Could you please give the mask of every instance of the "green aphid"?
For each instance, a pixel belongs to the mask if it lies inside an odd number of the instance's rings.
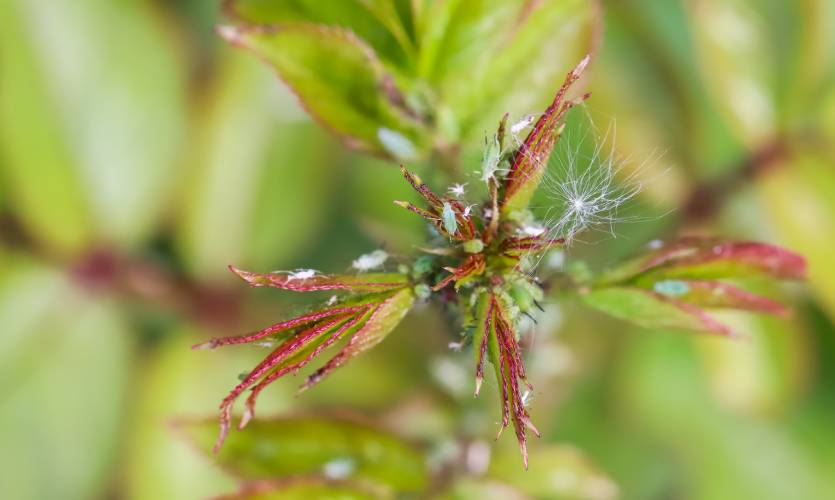
[[[543,294],[542,289],[535,285],[523,280],[518,280],[509,288],[508,293],[517,307],[522,313],[526,313],[530,311],[535,307],[540,308],[539,301],[543,299]]]
[[[690,291],[690,287],[688,283],[680,280],[663,280],[655,283],[653,287],[654,291],[663,295],[674,297],[685,295]]]
[[[414,262],[412,266],[412,274],[414,278],[419,278],[432,271],[433,267],[435,263],[435,257],[431,255],[420,255]]]
[[[485,148],[483,153],[481,177],[482,181],[487,182],[495,178],[495,174],[499,168],[499,163],[501,159],[501,149],[498,138],[495,136],[490,140],[485,140]]]
[[[431,296],[432,290],[430,286],[424,283],[420,283],[415,286],[413,290],[416,296],[420,299],[425,300]]]
[[[444,201],[442,211],[442,221],[444,228],[450,235],[454,235],[457,231],[457,224],[456,215],[452,208],[451,204]]]

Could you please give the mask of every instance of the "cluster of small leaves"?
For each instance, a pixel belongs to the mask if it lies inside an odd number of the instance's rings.
[[[452,186],[447,196],[438,195],[413,173],[401,167],[402,174],[423,201],[421,206],[400,200],[394,203],[426,219],[433,234],[419,257],[401,264],[395,273],[359,273],[355,275],[321,275],[311,270],[283,273],[260,274],[231,269],[251,285],[301,292],[329,291],[336,294],[323,307],[248,335],[216,339],[195,347],[204,348],[269,340],[276,348],[238,384],[221,404],[221,433],[214,449],[219,449],[229,430],[233,403],[246,389],[252,389],[240,425],[241,429],[253,417],[256,398],[267,385],[286,374],[297,372],[325,349],[345,339],[344,348],[306,379],[302,389],[312,386],[345,362],[383,340],[418,300],[434,299],[458,313],[464,337],[462,344],[469,344],[474,354],[475,395],[480,392],[487,360],[492,364],[501,399],[501,431],[512,424],[527,468],[527,430],[539,435],[528,414],[524,393],[533,389],[527,378],[520,343],[525,317],[533,317],[545,295],[543,282],[536,275],[536,264],[544,252],[563,246],[566,239],[542,228],[528,206],[546,171],[547,161],[564,128],[563,120],[569,109],[589,96],[568,99],[569,88],[578,80],[589,61],[588,56],[570,72],[551,103],[530,128],[528,135],[518,146],[507,139],[507,115],[494,135],[488,138],[480,174],[489,196],[481,203],[467,204],[462,186]],[[688,238],[669,245],[656,245],[649,253],[601,275],[579,283],[578,290],[586,303],[611,315],[646,326],[665,326],[727,334],[728,330],[705,313],[701,307],[720,307],[782,314],[783,308],[769,299],[753,295],[726,281],[754,273],[779,278],[802,278],[805,264],[802,258],[783,249],[763,244]],[[355,261],[354,268],[368,272],[387,260],[371,253]]]

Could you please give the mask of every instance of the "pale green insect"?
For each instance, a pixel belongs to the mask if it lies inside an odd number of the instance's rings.
[[[444,202],[442,210],[442,221],[444,228],[451,236],[457,232],[457,222],[455,213],[452,208],[449,202]]]
[[[653,287],[655,292],[668,296],[674,297],[687,294],[690,290],[689,284],[680,280],[664,280],[655,283]]]
[[[481,178],[483,182],[487,182],[492,179],[495,179],[495,175],[498,169],[501,156],[501,149],[497,137],[495,136],[490,140],[486,140],[485,148],[483,153]]]

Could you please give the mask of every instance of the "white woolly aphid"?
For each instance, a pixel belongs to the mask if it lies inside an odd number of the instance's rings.
[[[466,183],[462,184],[456,183],[448,188],[448,193],[456,198],[460,198],[465,195],[465,191]]]
[[[512,124],[509,128],[510,137],[512,138],[515,143],[516,147],[520,147],[524,139],[521,134],[530,128],[538,117],[536,114],[529,114],[524,116],[518,121]]]
[[[287,282],[298,280],[303,281],[314,277],[319,273],[314,269],[299,269],[287,272]]]
[[[389,256],[388,253],[381,249],[365,254],[352,261],[352,268],[359,272],[364,272],[379,268],[386,262]]]

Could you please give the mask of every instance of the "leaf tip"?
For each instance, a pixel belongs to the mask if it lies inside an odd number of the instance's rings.
[[[211,350],[215,348],[216,347],[216,343],[214,339],[209,341],[192,345],[191,348],[193,350]]]
[[[591,54],[589,53],[578,63],[576,67],[572,70],[571,75],[572,78],[579,78],[590,62],[591,58]]]
[[[216,33],[222,38],[230,43],[236,45],[240,45],[243,39],[241,30],[235,26],[231,25],[220,25],[216,27]]]

